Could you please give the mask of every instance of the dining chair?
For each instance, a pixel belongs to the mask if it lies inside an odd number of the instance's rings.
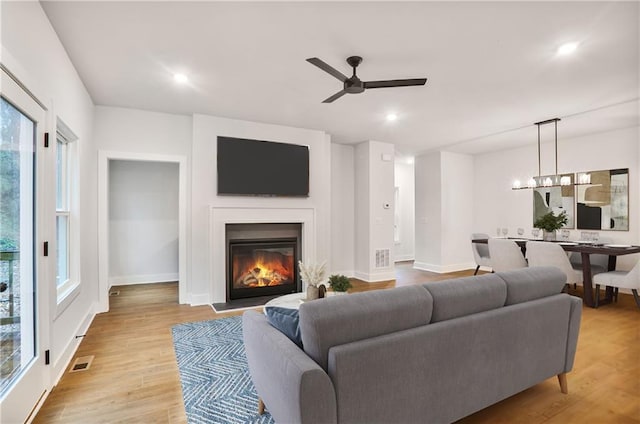
[[[622,288],[631,289],[637,306],[640,308],[640,297],[638,294],[638,289],[640,289],[640,261],[638,261],[634,267],[629,271],[611,271],[597,274],[592,278],[596,289],[595,306],[598,308],[599,300],[600,285],[613,287],[617,289]]]
[[[477,274],[481,266],[492,267],[491,263],[491,259],[489,249],[487,244],[479,243],[472,243],[472,249],[476,265],[477,265],[474,274],[475,275]],[[471,238],[472,240],[477,239],[489,239],[488,234],[480,233],[472,233]]]
[[[526,253],[529,267],[548,266],[554,266],[560,269],[567,277],[566,284],[582,284],[583,278],[582,270],[577,270],[572,267],[567,254],[564,250],[561,245],[551,242],[528,241],[526,245]]]
[[[507,271],[510,270],[527,267],[527,263],[518,244],[512,240],[502,239],[489,239],[488,241],[489,253],[491,258],[492,268],[495,272]]]

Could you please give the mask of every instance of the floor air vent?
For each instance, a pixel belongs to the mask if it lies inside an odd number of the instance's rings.
[[[390,263],[390,249],[376,249],[375,252],[375,267],[378,268],[385,268],[389,267]]]
[[[79,357],[75,360],[69,372],[76,372],[85,371],[89,369],[94,358],[93,354],[92,356]]]

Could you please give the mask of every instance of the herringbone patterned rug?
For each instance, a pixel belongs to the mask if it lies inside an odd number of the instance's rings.
[[[235,317],[177,325],[172,328],[174,344],[180,375],[183,396],[187,418],[190,424],[201,423],[275,423],[268,412],[261,416],[257,414],[258,397],[250,377],[242,337],[242,317]]]

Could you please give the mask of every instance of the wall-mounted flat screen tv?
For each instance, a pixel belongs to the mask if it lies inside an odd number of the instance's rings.
[[[306,146],[266,141],[218,136],[217,141],[217,174],[218,194],[225,195],[291,196],[309,196],[309,148]]]

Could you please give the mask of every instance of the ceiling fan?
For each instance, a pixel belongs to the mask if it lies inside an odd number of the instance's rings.
[[[353,69],[353,74],[350,78],[318,58],[310,58],[305,60],[316,66],[343,82],[344,86],[343,90],[336,93],[323,101],[323,103],[330,103],[336,100],[346,94],[357,94],[362,93],[365,89],[393,87],[410,86],[420,86],[426,84],[427,78],[387,80],[379,81],[361,81],[356,74],[356,67],[363,61],[362,57],[356,56],[350,56],[345,60]]]

